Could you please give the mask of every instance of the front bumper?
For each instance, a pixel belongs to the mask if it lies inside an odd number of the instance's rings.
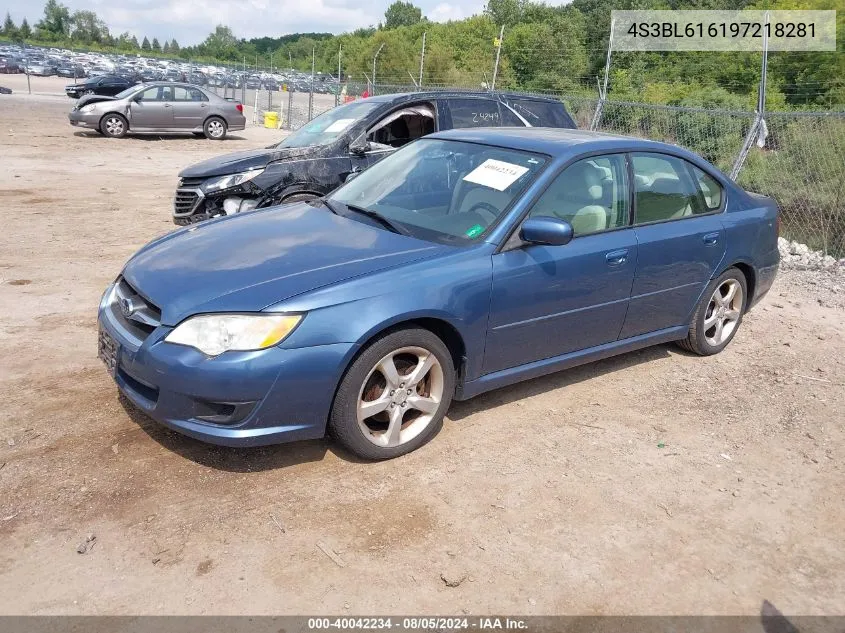
[[[176,431],[209,443],[228,446],[256,446],[323,437],[333,397],[342,369],[355,350],[355,344],[336,344],[310,348],[288,349],[277,347],[251,352],[228,352],[211,359],[195,349],[163,342],[171,327],[159,326],[142,341],[125,327],[110,305],[101,305],[98,318],[100,327],[117,343],[117,360],[113,376],[122,393],[151,418]]]
[[[93,129],[98,129],[100,115],[95,113],[84,114],[80,111],[71,111],[68,115],[69,121],[72,126]]]

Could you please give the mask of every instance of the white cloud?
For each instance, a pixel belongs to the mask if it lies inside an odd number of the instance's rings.
[[[340,33],[376,24],[383,20],[384,12],[392,0],[240,0],[236,2],[229,0],[122,0],[116,3],[109,0],[62,0],[72,10],[93,10],[107,23],[111,32],[117,34],[127,31],[138,37],[156,37],[160,40],[175,38],[184,46],[201,42],[219,24],[230,26],[237,37],[247,38],[267,36],[273,37],[298,32],[325,32]],[[456,0],[449,2],[434,0],[419,0],[418,4],[429,19],[440,22],[464,18],[482,11],[484,0]],[[39,0],[27,0],[22,7],[18,4],[11,5],[12,0],[6,0],[10,6],[0,8],[2,15],[8,9],[17,23],[25,16],[32,25],[42,17],[43,3]]]

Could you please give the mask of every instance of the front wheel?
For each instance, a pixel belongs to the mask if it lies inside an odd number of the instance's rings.
[[[747,284],[744,274],[736,268],[731,268],[710,283],[703,294],[695,311],[687,338],[679,342],[680,346],[688,351],[704,356],[716,354],[724,349],[734,337],[741,323],[747,303]]]
[[[413,328],[392,332],[371,343],[352,364],[342,379],[332,407],[329,424],[330,432],[346,447],[361,458],[377,460],[393,458],[417,449],[437,434],[453,397],[455,386],[455,372],[451,354],[441,339],[428,330]]]
[[[128,130],[128,122],[122,115],[115,113],[106,114],[101,120],[100,125],[100,131],[106,136],[113,138],[121,138],[125,136]]]
[[[225,138],[227,131],[227,127],[225,121],[218,117],[210,117],[205,123],[203,129],[206,138],[213,140],[221,140]]]

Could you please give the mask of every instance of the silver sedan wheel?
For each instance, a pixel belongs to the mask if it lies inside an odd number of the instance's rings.
[[[106,131],[109,135],[114,136],[118,136],[124,133],[124,124],[122,119],[115,116],[106,118],[105,125]]]
[[[704,335],[708,344],[715,347],[720,346],[731,337],[739,321],[743,305],[743,290],[739,282],[734,279],[727,279],[716,288],[709,302],[704,321]]]
[[[214,138],[218,138],[222,136],[225,131],[224,125],[221,121],[217,120],[213,120],[209,122],[207,127],[209,135]]]
[[[391,447],[402,445],[417,437],[432,421],[441,404],[444,391],[444,376],[442,366],[433,353],[421,347],[403,347],[386,355],[372,368],[359,393],[357,407],[357,417],[359,428],[367,439],[378,446]]]

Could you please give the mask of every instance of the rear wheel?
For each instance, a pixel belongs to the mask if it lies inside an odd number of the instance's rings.
[[[376,460],[393,458],[415,450],[427,442],[438,432],[453,397],[455,386],[455,372],[450,352],[441,339],[428,330],[413,328],[392,332],[371,343],[352,364],[344,376],[333,403],[329,424],[331,432],[345,447],[362,458]]]
[[[712,355],[721,351],[730,343],[739,327],[747,304],[747,284],[744,274],[736,268],[731,268],[710,283],[701,298],[694,314],[687,338],[679,342],[680,347],[700,355]]]
[[[226,123],[222,118],[216,117],[211,117],[204,123],[203,130],[206,137],[211,140],[221,140],[225,138],[227,131]]]
[[[128,128],[128,122],[122,115],[115,113],[109,113],[102,118],[100,122],[100,131],[106,136],[114,138],[121,138],[126,135]]]

